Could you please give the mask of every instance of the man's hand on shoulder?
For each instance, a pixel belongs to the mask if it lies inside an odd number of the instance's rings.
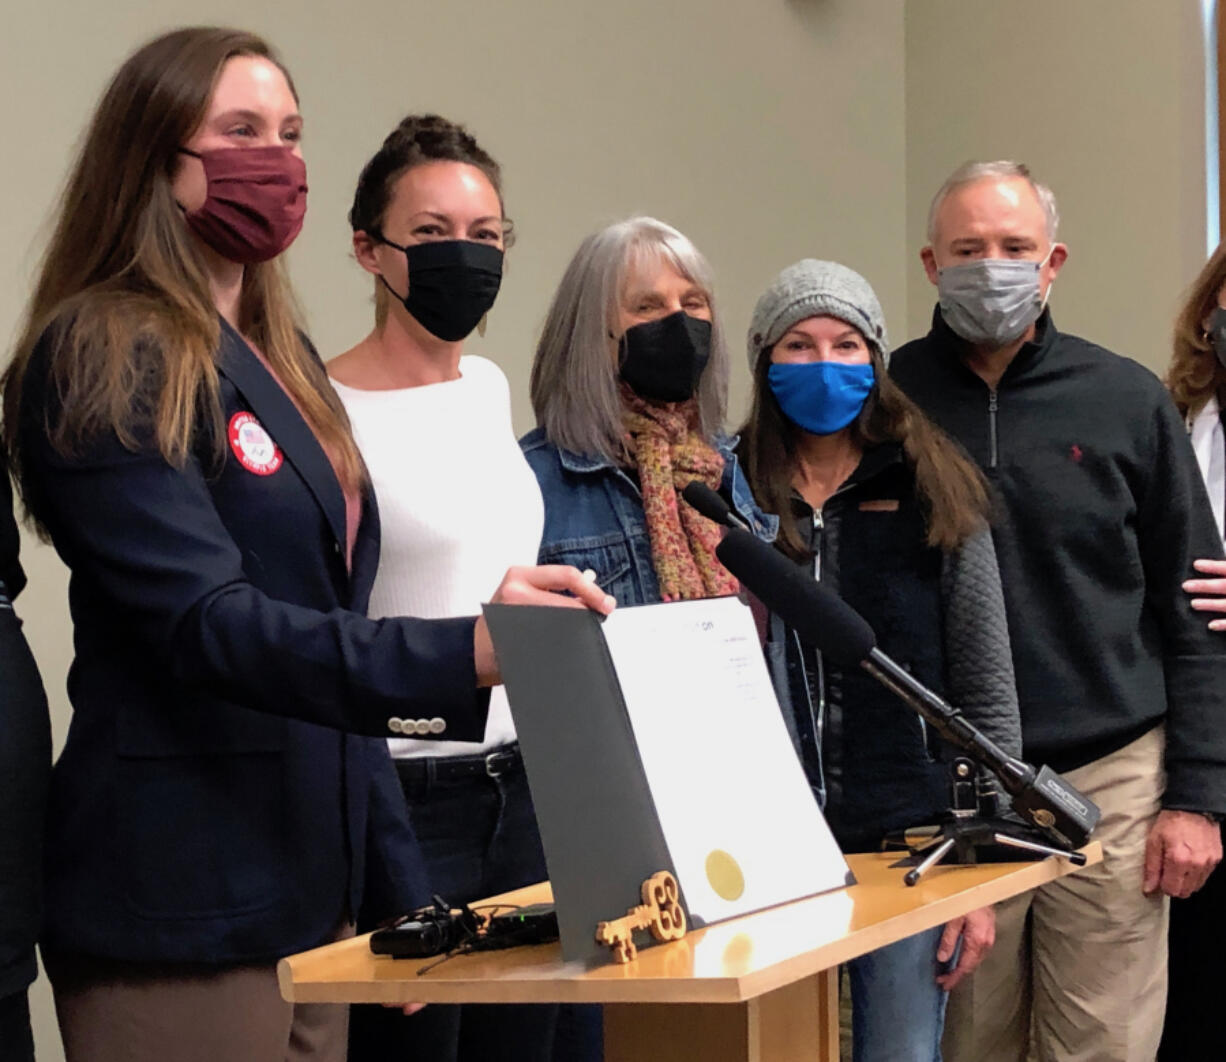
[[[1191,606],[1194,610],[1211,613],[1226,613],[1226,560],[1201,559],[1194,562],[1194,568],[1199,572],[1212,578],[1195,578],[1184,581],[1182,585],[1183,590],[1192,596]],[[1211,618],[1208,624],[1210,630],[1219,631],[1226,631],[1226,617]]]
[[[1199,889],[1223,857],[1220,826],[1196,811],[1163,810],[1159,814],[1147,838],[1143,890],[1148,896],[1160,891],[1175,898],[1187,898]]]

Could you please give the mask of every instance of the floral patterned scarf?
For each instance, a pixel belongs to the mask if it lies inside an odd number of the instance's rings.
[[[723,457],[703,439],[697,429],[697,401],[667,403],[646,401],[623,384],[621,390],[627,447],[637,466],[653,561],[663,601],[671,601],[730,595],[739,592],[739,583],[714,556],[721,534],[718,526],[679,499],[679,492],[695,478],[718,490],[724,467]]]

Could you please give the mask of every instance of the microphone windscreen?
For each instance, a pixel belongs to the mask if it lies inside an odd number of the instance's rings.
[[[846,667],[854,667],[867,658],[876,643],[874,632],[866,621],[844,601],[817,581],[806,570],[748,532],[733,528],[727,532],[715,551],[719,560],[749,590],[796,632],[801,641],[815,647],[834,662]]]
[[[681,492],[682,498],[702,515],[722,526],[730,526],[730,508],[718,493],[706,484],[694,479]]]

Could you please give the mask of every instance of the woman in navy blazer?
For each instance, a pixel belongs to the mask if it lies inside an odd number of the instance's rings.
[[[296,236],[306,204],[297,100],[287,74],[260,39],[230,30],[186,29],[163,36],[136,52],[120,69],[100,103],[69,181],[4,393],[6,440],[29,513],[69,567],[75,655],[68,686],[75,712],[63,754],[52,775],[44,946],[69,1060],[344,1058],[344,1009],[283,1005],[276,992],[274,960],[345,934],[362,895],[393,914],[427,900],[419,858],[384,740],[390,732],[479,741],[496,664],[482,620],[365,619],[379,549],[378,514],[345,418],[313,351],[296,329],[278,255]],[[611,607],[574,569],[512,569],[492,599],[577,604]]]

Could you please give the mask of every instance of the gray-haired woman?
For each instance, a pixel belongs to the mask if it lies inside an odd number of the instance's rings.
[[[598,585],[624,606],[736,593],[738,583],[713,556],[720,530],[678,498],[678,491],[696,478],[721,491],[748,524],[764,537],[772,539],[778,522],[758,510],[722,426],[726,407],[728,356],[714,303],[710,265],[683,234],[656,219],[635,216],[585,238],[569,264],[552,302],[533,364],[530,392],[539,427],[520,441],[541,488],[546,507],[540,562],[572,564],[595,572]]]
[[[712,274],[708,263],[680,231],[649,217],[633,217],[588,236],[576,251],[552,301],[533,363],[530,392],[539,427],[519,441],[541,488],[546,513],[539,562],[572,564],[594,571],[598,585],[624,606],[735,593],[738,583],[713,556],[719,529],[678,498],[678,491],[697,478],[718,489],[761,536],[772,538],[778,522],[758,510],[732,450],[736,440],[723,435],[729,361],[712,294]],[[555,1052],[558,1057],[600,1057],[599,1019],[590,1011],[577,1022],[573,1013],[562,1012]]]

